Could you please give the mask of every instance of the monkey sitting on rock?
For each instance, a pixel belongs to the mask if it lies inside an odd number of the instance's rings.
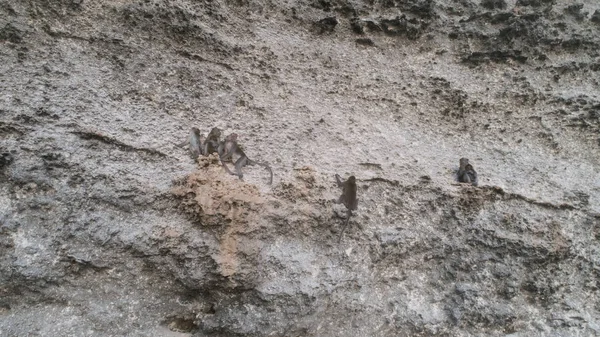
[[[218,154],[218,148],[221,142],[220,138],[221,136],[222,131],[218,128],[217,127],[213,127],[206,138],[206,139],[203,144],[203,155],[208,156],[208,155],[217,152]]]
[[[192,127],[190,131],[190,136],[188,141],[184,142],[180,144],[176,144],[176,146],[183,147],[189,142],[189,148],[191,156],[195,161],[200,155],[207,156],[212,153],[217,152],[218,147],[220,143],[221,130],[216,127],[212,128],[207,137],[204,137],[201,133],[200,135],[200,130],[196,127]]]
[[[203,149],[204,147],[205,138],[204,136],[200,134],[200,130],[196,127],[192,127],[191,129],[189,143],[190,141],[190,148],[189,148],[191,155],[194,160],[198,158],[199,155],[204,155]]]
[[[235,132],[226,137],[224,141],[220,143],[217,149],[220,159],[222,165],[229,174],[236,175],[241,179],[243,178],[242,168],[245,166],[258,165],[265,167],[270,172],[269,184],[272,184],[273,176],[272,170],[269,165],[249,159],[237,142],[238,135]],[[225,163],[226,160],[233,160],[234,155],[240,157],[234,162],[235,173],[231,171]]]
[[[459,161],[460,166],[458,172],[458,181],[462,183],[469,183],[474,186],[478,186],[478,179],[477,174],[473,167],[469,162],[468,158],[461,158]]]

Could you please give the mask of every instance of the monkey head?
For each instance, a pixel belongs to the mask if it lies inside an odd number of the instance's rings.
[[[237,141],[237,137],[238,137],[237,133],[232,133],[225,138],[230,141],[235,141],[233,142]]]
[[[215,127],[213,127],[210,132],[209,134],[213,135],[217,137],[220,137],[221,135],[221,130],[219,128]]]

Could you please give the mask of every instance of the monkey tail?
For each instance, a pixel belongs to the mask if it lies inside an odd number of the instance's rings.
[[[237,175],[239,176],[238,174],[234,173],[228,168],[223,159],[223,156],[218,156],[221,158],[219,158],[221,163],[223,167],[229,174],[233,175]]]
[[[269,185],[271,185],[273,180],[273,174],[272,170],[269,166],[265,164],[265,168],[269,171],[270,175],[269,181]]]
[[[344,232],[349,224],[349,220],[352,213],[350,209],[348,209],[347,212],[347,217],[343,228],[338,239],[338,243],[341,242],[342,237]]]
[[[269,182],[268,184],[271,185],[273,180],[273,173],[271,168],[268,164],[254,161],[251,161],[251,164],[256,164],[264,167],[268,170],[270,175]]]

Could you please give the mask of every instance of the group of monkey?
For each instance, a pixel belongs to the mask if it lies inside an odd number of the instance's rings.
[[[272,184],[273,175],[271,167],[264,163],[257,162],[248,158],[237,141],[238,134],[234,133],[229,134],[224,140],[220,140],[222,131],[216,127],[212,128],[208,135],[205,138],[195,126],[191,128],[189,143],[190,151],[194,161],[201,155],[206,156],[216,152],[219,156],[220,161],[222,165],[228,173],[243,178],[242,167],[252,165],[259,165],[264,167],[270,172],[269,184]],[[337,173],[335,176],[338,187],[342,187],[342,195],[334,202],[340,204],[344,204],[347,210],[346,220],[339,237],[338,242],[340,241],[352,215],[352,210],[356,210],[358,204],[356,179],[353,175],[343,182]],[[478,182],[477,174],[467,158],[462,158],[459,160],[458,181],[462,183],[467,183],[477,186]],[[234,155],[238,157],[234,164],[235,172],[232,172],[224,162],[233,160]]]
[[[273,175],[272,170],[269,165],[249,159],[237,142],[238,134],[232,133],[226,137],[222,142],[220,138],[222,131],[218,128],[214,126],[205,138],[197,127],[192,127],[191,130],[189,142],[191,154],[194,160],[200,155],[206,156],[216,152],[219,156],[222,165],[229,174],[236,175],[241,179],[243,178],[242,168],[245,166],[258,165],[265,167],[270,172],[269,184],[272,184]],[[235,173],[230,170],[224,161],[233,161],[234,155],[239,157],[234,163]]]

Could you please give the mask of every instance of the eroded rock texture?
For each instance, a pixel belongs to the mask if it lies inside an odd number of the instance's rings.
[[[0,336],[600,336],[600,5],[596,1],[524,0],[245,1],[146,0],[142,1],[2,0],[0,10]],[[180,146],[192,125],[207,133],[213,125],[238,134],[248,156],[271,164],[276,175],[272,186],[266,185],[263,167],[244,167],[244,181],[226,174],[215,155],[193,161]],[[357,176],[359,207],[341,241],[337,242],[346,209],[331,202],[340,195],[333,174]],[[479,187],[458,185],[454,177],[460,157],[468,157],[479,173]]]

